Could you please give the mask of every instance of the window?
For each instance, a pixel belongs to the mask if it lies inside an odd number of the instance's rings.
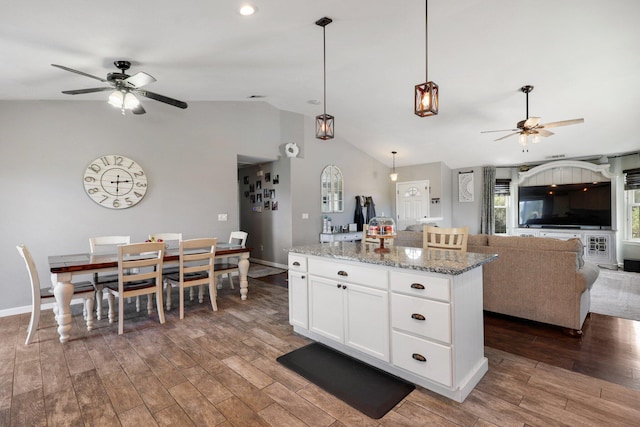
[[[495,183],[494,192],[494,230],[495,234],[507,234],[507,221],[510,203],[510,187],[511,179],[496,179]]]
[[[321,177],[321,196],[322,194],[321,207],[323,213],[340,212],[344,212],[343,189],[344,187],[343,176],[339,168],[333,165],[329,165],[324,168]]]
[[[622,171],[625,175],[625,198],[627,207],[626,211],[627,219],[626,224],[627,224],[625,236],[627,240],[640,240],[640,169],[633,169]]]

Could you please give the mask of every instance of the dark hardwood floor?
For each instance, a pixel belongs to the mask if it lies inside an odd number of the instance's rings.
[[[592,313],[587,318],[582,336],[578,338],[565,335],[561,328],[487,312],[485,312],[484,321],[486,346],[593,377],[640,390],[640,322]],[[287,273],[260,278],[261,281],[282,286],[287,285]]]

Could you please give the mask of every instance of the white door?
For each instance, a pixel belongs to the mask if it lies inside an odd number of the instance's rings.
[[[343,310],[344,290],[341,284],[336,281],[314,276],[309,276],[308,280],[309,304],[309,330],[331,339],[340,343],[344,343],[344,314]]]
[[[397,214],[396,223],[398,230],[404,230],[408,225],[417,224],[418,218],[430,217],[430,201],[429,180],[420,181],[400,182],[396,183],[396,210]]]

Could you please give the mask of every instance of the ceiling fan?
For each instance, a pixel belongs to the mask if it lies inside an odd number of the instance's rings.
[[[131,62],[123,60],[114,61],[114,65],[120,71],[108,73],[106,79],[60,65],[52,64],[51,65],[58,68],[98,80],[109,85],[102,87],[83,89],[62,91],[62,93],[74,95],[106,91],[113,91],[109,97],[109,104],[121,109],[122,115],[127,110],[131,110],[133,114],[145,114],[146,112],[135,95],[139,95],[183,109],[187,109],[187,103],[165,96],[151,92],[141,88],[157,80],[147,73],[139,72],[130,76],[125,73],[131,66]]]
[[[515,135],[519,135],[519,144],[526,148],[530,135],[533,143],[538,143],[541,137],[548,137],[553,135],[554,133],[546,129],[556,127],[584,123],[584,118],[567,120],[552,122],[544,124],[540,123],[540,117],[529,117],[529,110],[528,99],[529,93],[535,88],[530,85],[526,85],[520,88],[520,91],[526,94],[526,119],[518,122],[515,129],[483,131],[480,133],[499,132],[514,132],[494,140],[499,141]]]

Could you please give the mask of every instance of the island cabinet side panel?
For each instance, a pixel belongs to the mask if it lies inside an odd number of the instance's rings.
[[[289,254],[288,261],[288,286],[289,308],[289,322],[292,326],[296,326],[308,329],[309,325],[308,308],[308,285],[307,260],[305,256],[294,254]]]
[[[453,277],[453,295],[453,338],[456,347],[454,365],[456,366],[455,377],[457,383],[463,382],[478,369],[478,365],[486,362],[484,352],[483,292],[482,266]]]

